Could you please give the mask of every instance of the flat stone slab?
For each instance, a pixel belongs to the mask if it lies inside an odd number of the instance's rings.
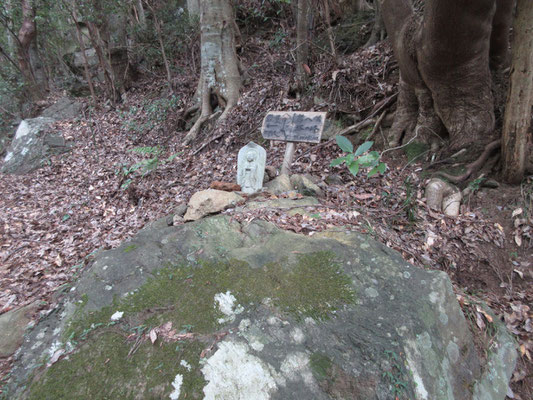
[[[359,233],[338,229],[307,236],[284,231],[262,220],[237,222],[225,214],[177,226],[146,228],[118,248],[100,253],[71,290],[61,308],[48,316],[28,335],[18,354],[10,389],[11,398],[124,398],[286,399],[393,399],[401,389],[401,398],[424,400],[464,399],[503,400],[516,357],[513,340],[496,317],[491,327],[495,333],[489,354],[489,368],[483,369],[469,330],[446,273],[420,269],[404,261],[398,253]]]

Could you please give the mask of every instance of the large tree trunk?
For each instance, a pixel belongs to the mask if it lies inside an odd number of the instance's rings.
[[[533,2],[529,0],[518,0],[517,15],[514,25],[513,54],[509,94],[505,112],[502,141],[503,177],[508,183],[520,183],[524,175],[528,144],[532,146],[533,89]]]
[[[225,108],[218,121],[223,120],[237,103],[241,86],[241,79],[238,60],[235,47],[235,25],[232,5],[230,0],[206,0],[201,2],[200,23],[201,27],[201,73],[198,85],[196,97],[197,107],[201,108],[199,118],[184,139],[185,144],[191,143],[197,136],[202,126],[213,113],[213,103]]]
[[[515,4],[515,0],[496,0],[496,12],[493,20],[490,44],[490,64],[491,68],[497,68],[505,65],[508,60],[509,48],[509,39],[513,13],[512,12]]]
[[[390,145],[396,146],[404,139],[417,135],[419,140],[431,143],[433,148],[438,145],[445,127],[450,139],[448,151],[455,151],[469,146],[472,157],[494,138],[494,114],[489,65],[489,53],[491,49],[491,33],[499,30],[502,35],[512,7],[503,4],[499,6],[500,17],[494,18],[497,0],[427,0],[422,15],[415,14],[408,0],[380,0],[384,22],[399,63],[401,78],[400,90],[411,94],[400,94],[399,111],[390,133]],[[494,55],[503,53],[505,38],[497,40],[493,37],[492,50]],[[402,102],[402,98],[411,100]]]

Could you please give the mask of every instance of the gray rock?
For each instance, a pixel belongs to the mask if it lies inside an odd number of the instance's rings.
[[[9,357],[19,348],[23,341],[23,335],[28,325],[32,320],[32,316],[37,310],[39,302],[34,302],[34,303],[18,309],[10,311],[0,315],[0,332],[3,332],[0,336],[0,358]]]
[[[47,156],[49,147],[45,143],[44,139],[47,133],[46,131],[55,120],[50,118],[39,117],[37,118],[24,120],[20,123],[15,136],[9,147],[5,157],[2,172],[13,174],[22,174],[30,172],[40,167]]]
[[[322,140],[328,140],[334,137],[339,134],[342,130],[342,127],[334,120],[326,119],[323,132],[322,135]]]
[[[244,199],[236,193],[210,189],[194,193],[188,204],[188,209],[184,216],[184,221],[190,221],[197,220],[207,215],[219,212],[244,201]]]
[[[174,208],[173,212],[175,215],[182,216],[186,213],[187,209],[187,205],[184,203],[181,204]]]
[[[88,66],[91,68],[96,67],[99,65],[98,57],[95,48],[90,48],[85,50],[85,56],[87,59]],[[79,51],[72,54],[73,60],[73,66],[77,69],[81,71],[83,70],[85,64],[85,60],[84,55],[82,51]]]
[[[344,183],[340,175],[336,174],[329,174],[325,179],[325,183],[329,185],[341,185]]]
[[[61,134],[49,132],[48,129],[52,123],[58,120],[69,119],[79,117],[82,109],[82,104],[71,100],[67,98],[62,98],[53,105],[43,111],[42,116],[35,118],[21,121],[17,129],[15,136],[8,149],[5,157],[2,172],[13,174],[23,174],[28,173],[42,166],[43,163],[47,161],[50,155],[66,152],[70,150],[70,143],[67,143]]]
[[[290,180],[292,186],[301,194],[306,195],[304,196],[322,197],[323,193],[321,189],[314,183],[310,179],[303,175],[295,174],[296,175],[291,175]]]
[[[70,119],[81,117],[81,113],[84,106],[81,103],[74,101],[66,97],[60,99],[55,103],[49,107],[44,110],[41,114],[42,117],[48,118],[52,118],[57,120],[61,120]]]
[[[285,175],[281,175],[266,184],[266,190],[271,193],[276,195],[284,193],[292,190],[293,188],[289,176]]]
[[[39,323],[27,337],[17,357],[10,385],[12,399],[28,395],[32,398],[91,398],[106,396],[112,398],[168,398],[172,392],[175,398],[272,399],[348,399],[385,400],[394,398],[394,390],[402,387],[401,398],[433,400],[465,399],[503,400],[516,357],[513,341],[497,317],[491,327],[494,334],[487,366],[482,367],[466,320],[461,311],[448,276],[443,272],[420,269],[407,263],[399,254],[366,236],[342,228],[308,236],[280,230],[272,224],[257,219],[240,223],[228,216],[215,216],[175,227],[146,228],[130,241],[115,249],[100,253],[72,289],[61,308]],[[149,319],[152,327],[170,323],[179,331],[182,325],[193,330],[188,338],[167,342],[161,330],[156,331],[157,342],[124,340]],[[41,361],[56,353],[60,347],[70,354],[46,370]],[[30,375],[39,377],[39,381],[27,382]],[[74,337],[78,344],[67,342],[67,337]],[[90,332],[84,340],[79,332]]]

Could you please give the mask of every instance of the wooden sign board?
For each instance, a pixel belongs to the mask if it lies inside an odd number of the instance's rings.
[[[323,130],[326,116],[326,112],[303,112],[281,111],[275,111],[267,114],[263,122],[262,129],[262,134],[264,139],[292,142],[298,142],[319,143]]]

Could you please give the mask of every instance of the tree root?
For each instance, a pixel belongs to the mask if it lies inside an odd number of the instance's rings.
[[[501,143],[500,139],[494,141],[487,144],[483,152],[478,159],[471,163],[466,166],[466,172],[461,175],[456,176],[445,173],[440,171],[436,172],[436,175],[440,176],[455,184],[461,183],[470,177],[474,173],[478,171],[486,161],[491,153],[495,150],[500,147]]]

